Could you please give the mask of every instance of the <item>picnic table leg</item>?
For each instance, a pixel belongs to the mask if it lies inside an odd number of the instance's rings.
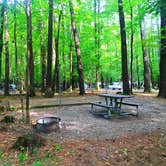
[[[93,113],[93,104],[91,104],[91,113]]]
[[[138,106],[136,106],[136,110],[137,112],[136,116],[138,117]]]
[[[108,117],[111,117],[111,109],[109,107],[108,112]]]
[[[111,97],[110,100],[110,106],[113,106],[113,102]]]
[[[106,105],[108,105],[108,100],[106,96],[105,99]]]

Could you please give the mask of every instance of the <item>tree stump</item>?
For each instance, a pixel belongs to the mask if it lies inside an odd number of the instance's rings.
[[[30,133],[19,137],[18,138],[14,144],[13,144],[12,148],[19,150],[23,151],[22,150],[22,149],[27,150],[29,154],[33,153],[34,148],[38,148],[39,147],[44,146],[45,142],[45,139],[38,135],[34,133]]]
[[[13,116],[11,115],[8,115],[4,116],[4,117],[1,121],[1,122],[10,123],[14,123],[16,120],[17,119]]]

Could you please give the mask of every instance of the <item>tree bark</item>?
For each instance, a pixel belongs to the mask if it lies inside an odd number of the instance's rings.
[[[48,39],[47,54],[47,76],[46,85],[48,90],[50,91],[52,88],[52,49],[53,33],[53,0],[49,0],[49,11],[48,26]]]
[[[31,67],[33,67],[31,63],[32,49],[32,37],[31,20],[31,13],[30,4],[30,0],[25,0],[26,5],[26,9],[27,25],[27,59],[26,76],[26,123],[30,123],[30,119],[29,104],[29,98],[31,91],[31,86],[32,86],[31,82],[30,77],[32,77],[31,72]]]
[[[41,59],[41,64],[42,76],[42,80],[41,91],[44,92],[45,92],[46,88],[46,46],[45,46],[42,32],[41,32],[40,41],[40,45]],[[44,23],[40,22],[41,31],[43,29],[43,24]]]
[[[150,72],[149,61],[148,52],[146,44],[146,39],[145,24],[143,18],[140,22],[141,39],[142,43],[142,50],[143,56],[144,72],[144,92],[148,92],[149,93],[151,89],[151,79]]]
[[[67,62],[66,64],[65,48],[65,41],[63,37],[61,43],[62,41],[62,48],[61,46],[62,51],[62,55],[63,67],[63,88],[62,88],[64,91],[67,90],[68,86],[69,87],[68,83],[69,83],[67,80],[67,76],[66,78],[67,74],[66,66]],[[62,16],[62,35],[65,36],[65,32],[64,34],[65,31],[64,20],[63,14]]]
[[[71,22],[73,33],[75,44],[76,51],[77,61],[77,66],[79,78],[79,87],[80,95],[84,95],[85,94],[84,83],[83,71],[82,66],[81,55],[80,48],[80,44],[77,30],[74,17],[74,13],[73,4],[71,0],[69,0],[70,13],[71,17]]]
[[[16,10],[17,4],[17,0],[14,0],[14,39],[15,53],[15,71],[16,81],[18,84],[18,62],[17,47],[17,37],[16,33],[17,29],[16,16]]]
[[[8,37],[9,39],[8,29],[8,25],[7,10],[7,0],[4,0],[4,20],[5,36],[5,88],[4,93],[6,96],[9,95],[9,54],[8,39],[9,41]]]
[[[137,83],[139,90],[140,88],[140,84],[139,71],[139,67],[138,54],[136,54],[136,69],[137,79]]]
[[[1,17],[0,22],[0,79],[1,81],[2,69],[2,57],[3,43],[3,36],[4,22],[4,11],[5,5],[4,7],[5,0],[4,1],[2,4],[2,6],[0,16]]]
[[[161,25],[161,39],[160,44],[161,42],[160,55],[160,74],[159,91],[159,95],[157,96],[164,98],[166,98],[166,1],[164,0],[160,0],[160,9]]]
[[[130,50],[131,54],[130,65],[130,74],[131,78],[130,79],[131,82],[130,87],[130,92],[132,95],[132,91],[133,79],[133,40],[134,36],[133,25],[133,8],[130,0],[129,0],[130,8],[130,15],[131,25],[131,29],[130,44]]]
[[[35,96],[34,83],[34,62],[33,53],[32,38],[32,29],[31,14],[30,0],[25,0],[26,2],[26,9],[27,25],[27,55],[29,59],[29,61],[26,61],[30,63],[28,64],[29,66],[30,78],[29,76],[30,82],[30,88],[29,95],[32,96],[30,97]]]
[[[98,91],[99,87],[100,73],[100,30],[101,32],[100,23],[100,0],[94,0],[94,26],[95,36],[94,34],[95,38],[95,56],[97,57],[96,70],[96,88]]]
[[[40,18],[41,16],[40,25],[40,46],[41,60],[41,64],[42,78],[41,77],[42,83],[41,88],[41,92],[45,92],[46,88],[46,50],[45,41],[43,29],[44,29],[44,24],[42,18],[42,12],[40,8]],[[41,5],[41,0],[40,2],[40,7]]]
[[[129,83],[128,69],[127,64],[127,50],[126,37],[125,22],[124,14],[123,9],[123,4],[122,0],[118,0],[119,17],[120,25],[121,42],[121,46],[122,58],[122,72],[123,88],[123,93],[126,94],[130,94]]]
[[[59,61],[59,41],[60,29],[61,21],[62,13],[62,9],[59,14],[58,20],[57,35],[55,39],[55,52],[56,56],[55,61],[55,68],[53,81],[53,85],[52,90],[55,91],[55,85],[56,87],[56,92],[60,91],[59,90],[59,86],[60,82],[59,78],[59,74],[60,70],[59,72],[60,69],[59,64],[60,66]]]
[[[73,66],[72,68],[73,64],[72,61],[73,63],[72,54],[72,30],[71,28],[70,37],[69,50],[69,56],[70,66],[69,71],[70,69],[70,86],[69,84],[70,88],[69,87],[71,93],[73,88],[72,86],[72,82],[73,78],[72,79],[73,73]]]

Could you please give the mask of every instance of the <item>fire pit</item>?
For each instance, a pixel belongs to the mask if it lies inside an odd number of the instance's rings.
[[[36,119],[36,124],[34,128],[35,128],[36,131],[39,132],[49,133],[54,131],[58,131],[61,127],[61,119],[58,117],[44,117],[42,118],[41,118],[37,120]]]

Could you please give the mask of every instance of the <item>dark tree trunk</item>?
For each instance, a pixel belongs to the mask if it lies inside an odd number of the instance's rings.
[[[77,66],[79,78],[79,87],[80,95],[84,95],[85,94],[84,83],[83,71],[82,66],[81,56],[80,49],[80,44],[77,30],[74,17],[74,12],[73,5],[71,0],[69,0],[70,13],[71,17],[71,22],[73,33],[75,44],[76,51],[77,61]]]
[[[131,59],[130,64],[130,77],[131,75],[130,82],[131,80],[130,88],[130,92],[132,95],[132,91],[133,79],[133,39],[134,35],[133,28],[133,8],[130,0],[129,0],[130,8],[130,12],[131,26],[131,30],[130,43],[130,47],[131,57],[130,61]]]
[[[30,97],[35,96],[34,83],[34,61],[33,54],[32,39],[32,29],[31,14],[30,0],[26,0],[26,9],[27,25],[27,56],[29,57],[29,61],[26,61],[30,63],[28,64],[29,66],[30,78],[29,76],[30,82],[30,88],[29,95],[32,96]]]
[[[4,3],[5,8],[4,9],[4,20],[5,36],[5,89],[4,91],[5,95],[9,95],[9,54],[8,39],[9,41],[8,37],[9,39],[8,29],[8,25],[7,10],[7,0],[5,0]]]
[[[94,22],[95,38],[95,56],[97,57],[96,70],[96,88],[98,91],[99,87],[100,73],[100,30],[101,32],[100,23],[100,0],[94,0]]]
[[[45,92],[46,88],[46,52],[45,39],[43,31],[44,27],[44,24],[42,18],[42,12],[40,9],[40,14],[41,18],[40,23],[40,46],[41,60],[41,64],[42,78],[41,77],[42,83],[41,88],[41,92]],[[40,5],[41,7],[41,4]]]
[[[15,53],[15,71],[16,81],[18,84],[18,63],[17,48],[17,37],[16,33],[17,29],[16,16],[16,12],[17,0],[14,0],[14,39]]]
[[[73,77],[72,79],[73,73],[73,69],[72,64],[73,66],[72,61],[73,63],[72,56],[72,30],[71,28],[70,37],[70,44],[69,42],[70,46],[69,44],[70,49],[69,54],[70,67],[69,71],[70,69],[70,92],[72,92],[73,86],[72,88],[72,83]]]
[[[166,1],[164,0],[160,0],[160,10],[161,14],[160,12],[161,22],[161,41],[160,58],[160,74],[159,91],[159,97],[166,98]]]
[[[65,42],[63,37],[62,39],[62,53],[63,67],[63,89],[64,91],[67,90],[68,86],[68,82],[66,76],[66,70],[67,72],[66,68],[66,64],[65,49]],[[65,30],[64,21],[64,17],[62,17],[62,35],[65,36],[65,32],[64,34]]]
[[[123,9],[123,5],[122,0],[118,0],[119,15],[120,25],[121,42],[121,46],[122,58],[122,72],[123,88],[123,93],[126,94],[130,94],[129,83],[128,69],[127,64],[127,50],[126,37],[125,22],[124,14]]]
[[[60,68],[59,59],[59,41],[60,29],[61,21],[62,11],[61,9],[58,20],[57,35],[55,39],[55,52],[56,56],[55,61],[55,68],[53,82],[52,90],[55,91],[55,85],[56,87],[56,92],[60,91],[59,90],[59,86],[60,82],[59,77]]]
[[[25,0],[26,4],[26,9],[27,25],[27,60],[26,77],[26,123],[30,123],[30,119],[29,104],[29,97],[31,94],[31,86],[32,86],[34,85],[30,83],[32,83],[30,78],[34,76],[30,75],[33,74],[33,70],[31,68],[34,66],[31,63],[33,59],[31,58],[33,58],[32,53],[32,35],[31,18],[31,13],[30,4],[30,0]]]
[[[0,22],[0,79],[1,81],[2,69],[2,57],[3,43],[3,35],[4,21],[4,9],[5,5],[3,4],[5,4],[5,0],[4,1],[2,4],[2,6],[0,16],[1,17]]]
[[[50,91],[52,88],[52,49],[53,33],[53,0],[49,0],[49,11],[48,26],[48,39],[47,54],[47,76],[46,85],[48,90]]]
[[[147,47],[146,43],[146,39],[145,26],[145,24],[143,18],[140,22],[141,39],[142,43],[143,60],[144,68],[144,92],[148,92],[149,93],[151,89],[151,78],[150,73],[149,60]]]
[[[42,76],[42,80],[41,91],[44,92],[45,92],[46,88],[46,48],[43,37],[42,32],[41,33],[40,40],[40,44],[41,58],[41,64]],[[40,27],[41,25],[41,29],[43,29],[42,26],[43,28],[43,24],[41,21],[40,25],[41,23]]]
[[[104,88],[104,80],[102,72],[101,75],[101,88]]]
[[[136,69],[137,79],[137,83],[139,90],[140,88],[140,84],[139,71],[139,67],[138,54],[136,56]]]

